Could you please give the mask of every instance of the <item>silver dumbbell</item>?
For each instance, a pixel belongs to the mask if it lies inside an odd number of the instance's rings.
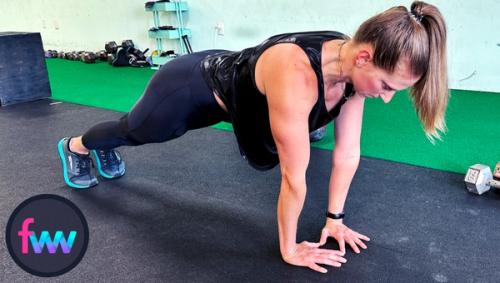
[[[480,195],[489,190],[491,186],[500,190],[500,181],[493,179],[493,176],[500,178],[500,162],[498,162],[495,167],[494,174],[492,174],[490,167],[486,165],[478,164],[471,166],[468,170],[464,180],[467,188],[471,192]]]

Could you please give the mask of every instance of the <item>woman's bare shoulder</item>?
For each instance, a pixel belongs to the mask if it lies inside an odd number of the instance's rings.
[[[295,82],[308,85],[315,85],[317,79],[306,54],[301,47],[294,44],[286,43],[278,44],[267,49],[259,58],[256,65],[255,75],[258,88],[264,94],[266,94],[266,85],[282,82],[289,83]]]

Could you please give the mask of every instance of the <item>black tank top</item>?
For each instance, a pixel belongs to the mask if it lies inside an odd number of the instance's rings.
[[[328,31],[306,32],[281,34],[272,37],[257,46],[237,52],[225,51],[207,56],[201,63],[202,72],[206,81],[226,105],[242,156],[248,161],[251,166],[259,170],[268,170],[279,164],[279,159],[276,146],[271,131],[267,101],[266,96],[259,92],[255,82],[255,68],[258,58],[267,48],[280,43],[294,43],[301,47],[309,57],[310,63],[317,77],[318,87],[318,98],[309,115],[309,128],[310,132],[325,125],[338,116],[341,107],[349,97],[353,95],[353,88],[351,84],[346,84],[344,95],[339,102],[332,110],[328,111],[325,104],[323,75],[321,68],[321,52],[323,42],[336,39],[349,39],[346,35],[338,32]]]

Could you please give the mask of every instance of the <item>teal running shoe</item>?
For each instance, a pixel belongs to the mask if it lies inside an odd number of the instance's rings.
[[[96,164],[99,174],[103,177],[107,179],[113,179],[121,177],[125,174],[125,163],[122,158],[120,153],[116,150],[110,149],[112,150],[91,150],[95,158]]]
[[[93,169],[94,165],[90,155],[83,155],[71,152],[69,149],[69,144],[70,138],[66,137],[59,141],[57,147],[60,159],[61,159],[64,180],[68,186],[77,189],[84,189],[92,187],[98,184],[98,181],[95,174]]]

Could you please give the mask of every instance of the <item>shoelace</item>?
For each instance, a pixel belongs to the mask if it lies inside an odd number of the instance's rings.
[[[113,164],[117,162],[118,160],[116,155],[114,151],[112,150],[100,150],[99,153],[101,159],[103,164],[103,166],[107,166],[109,164]]]
[[[76,169],[78,175],[85,175],[90,174],[90,171],[92,160],[91,158],[80,157],[75,159],[75,163]]]

